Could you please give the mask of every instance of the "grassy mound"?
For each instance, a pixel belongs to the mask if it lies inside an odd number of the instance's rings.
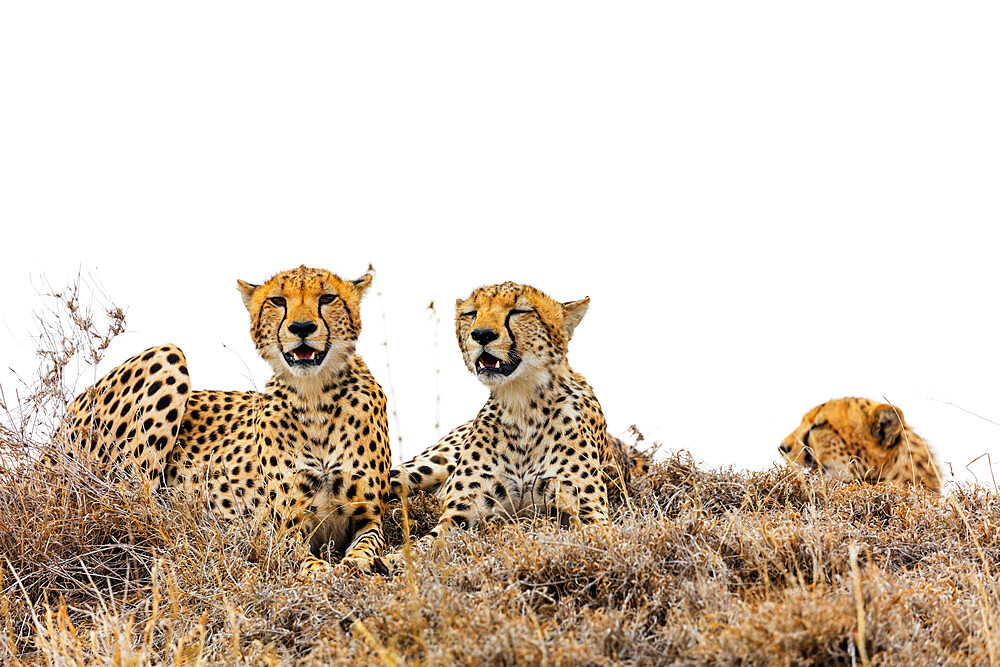
[[[91,464],[69,460],[52,469],[17,461],[0,473],[0,655],[4,663],[46,664],[219,662],[261,664],[569,664],[632,663],[799,664],[996,662],[1000,648],[999,540],[997,496],[978,489],[962,488],[945,498],[885,486],[827,483],[784,469],[755,473],[702,470],[684,456],[674,455],[634,484],[628,497],[615,497],[612,526],[563,529],[545,522],[498,525],[452,535],[424,551],[414,551],[410,567],[392,577],[358,575],[340,569],[308,580],[297,575],[303,547],[254,525],[223,525],[195,501],[149,488]],[[432,496],[414,497],[407,515],[415,535],[432,528],[440,508]],[[386,533],[393,548],[403,541],[403,507],[389,507]]]

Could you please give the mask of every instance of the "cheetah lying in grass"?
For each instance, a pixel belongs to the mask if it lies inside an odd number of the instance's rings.
[[[392,494],[401,498],[413,490],[437,491],[443,502],[443,516],[425,540],[430,540],[454,527],[471,527],[484,518],[509,518],[540,512],[557,517],[563,522],[608,523],[608,487],[624,488],[631,474],[645,472],[650,461],[608,434],[600,404],[584,377],[570,368],[566,356],[569,341],[588,308],[589,298],[561,304],[533,287],[508,282],[475,290],[468,298],[457,300],[456,333],[467,368],[490,389],[490,397],[475,419],[460,426],[427,451],[391,471]]]
[[[886,482],[898,485],[920,485],[934,492],[941,492],[941,469],[928,445],[905,421],[901,411],[894,406],[860,398],[843,398],[829,401],[810,410],[796,429],[779,446],[780,453],[788,462],[812,470],[821,469],[826,477],[851,479],[873,483]]]
[[[384,548],[382,518],[389,487],[390,456],[384,393],[354,349],[361,330],[359,307],[371,275],[350,282],[321,269],[300,268],[277,274],[259,286],[240,281],[238,286],[251,320],[251,334],[260,354],[275,370],[263,392],[191,391],[184,354],[173,345],[152,348],[118,366],[72,402],[68,417],[69,437],[92,458],[142,471],[154,487],[162,484],[202,491],[216,512],[231,520],[254,515],[276,521],[282,529],[301,530],[313,552],[304,567],[309,570],[329,567],[316,557],[330,540],[344,555],[342,563],[363,570],[384,569],[379,557]]]

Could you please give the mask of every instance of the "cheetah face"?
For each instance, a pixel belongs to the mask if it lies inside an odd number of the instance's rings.
[[[867,399],[845,398],[830,401],[814,408],[804,416],[800,426],[783,440],[779,447],[780,454],[789,463],[803,467],[810,472],[821,470],[826,478],[863,479],[869,470],[878,466],[885,454],[897,446],[903,435],[902,413],[892,405],[875,403]]]
[[[565,362],[567,343],[585,311],[588,300],[565,305],[555,301],[534,288],[513,283],[478,288],[468,299],[458,301],[456,305],[456,334],[467,368],[482,382],[491,388],[516,383],[537,384],[543,382],[552,370]]]
[[[370,273],[355,281],[346,281],[324,270],[302,267],[276,275],[260,286],[239,281],[239,288],[251,317],[251,333],[259,353],[272,367],[278,376],[286,378],[324,378],[340,370],[353,353],[361,327],[359,315],[360,300],[371,279]]]
[[[807,423],[805,419],[799,429],[785,439],[779,447],[779,451],[785,460],[792,464],[801,466],[808,472],[815,472],[818,468],[819,464],[815,456],[813,445],[817,444],[820,438],[828,438],[831,434],[824,430],[814,436],[814,432],[820,429],[825,429],[826,424],[821,421]]]

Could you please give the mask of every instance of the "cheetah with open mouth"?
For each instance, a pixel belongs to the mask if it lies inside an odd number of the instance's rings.
[[[392,494],[402,498],[415,489],[438,492],[443,504],[442,517],[425,540],[430,540],[452,528],[473,526],[485,518],[508,518],[543,513],[559,518],[563,523],[608,523],[608,487],[624,488],[631,474],[644,472],[649,466],[648,459],[609,435],[600,404],[585,378],[571,369],[566,358],[569,341],[588,308],[589,298],[563,304],[532,287],[511,282],[480,288],[456,303],[456,333],[467,369],[490,389],[490,397],[475,419],[460,426],[422,454],[390,471]]]
[[[327,271],[302,267],[278,274],[260,285],[237,283],[251,321],[251,333],[258,352],[275,371],[262,392],[222,391],[191,391],[185,357],[173,344],[152,348],[118,366],[72,402],[67,419],[70,439],[90,457],[142,471],[154,487],[162,484],[204,494],[215,512],[231,520],[251,516],[275,521],[283,530],[301,530],[312,550],[304,566],[306,570],[325,569],[328,565],[317,557],[328,541],[345,554],[342,563],[362,570],[385,569],[379,557],[385,546],[381,522],[389,488],[390,454],[384,393],[354,349],[361,330],[360,302],[373,277],[369,274],[351,282]]]

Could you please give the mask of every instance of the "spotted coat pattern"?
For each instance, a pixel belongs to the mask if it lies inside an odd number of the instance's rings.
[[[416,488],[440,494],[444,512],[428,540],[454,527],[469,527],[484,519],[505,519],[544,512],[565,522],[607,523],[609,485],[625,487],[633,468],[644,472],[649,461],[609,435],[601,407],[586,379],[569,367],[566,355],[569,340],[588,307],[589,299],[561,304],[533,287],[508,282],[475,290],[469,298],[456,302],[456,334],[467,368],[491,389],[490,397],[475,419],[458,427],[431,448],[391,471],[392,494],[402,497]]]
[[[304,566],[308,569],[326,569],[316,556],[328,542],[344,554],[343,563],[361,569],[381,569],[379,557],[384,547],[382,517],[387,496],[390,461],[385,395],[354,349],[361,327],[359,315],[360,300],[372,276],[348,282],[326,271],[302,267],[276,275],[262,285],[238,284],[251,318],[251,333],[259,353],[275,371],[262,392],[191,391],[184,356],[177,347],[168,345],[149,350],[117,367],[74,401],[69,416],[71,438],[93,458],[133,467],[149,475],[153,487],[163,484],[203,495],[219,515],[233,521],[254,517],[276,522],[283,531],[300,530],[308,540],[313,554]]]

